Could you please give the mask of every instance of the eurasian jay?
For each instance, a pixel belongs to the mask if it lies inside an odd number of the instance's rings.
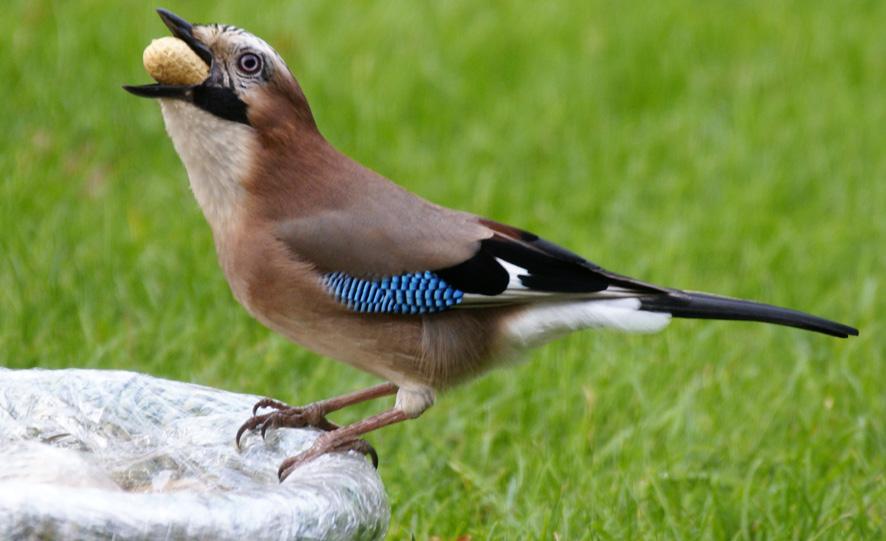
[[[601,328],[650,333],[666,327],[672,317],[756,321],[790,326],[843,338],[859,334],[855,328],[796,311],[759,303],[657,286],[609,271],[530,232],[428,202],[341,154],[320,133],[303,92],[281,57],[266,42],[238,28],[219,24],[193,25],[168,11],[158,10],[167,27],[210,66],[208,78],[196,85],[157,84],[125,87],[135,95],[159,99],[166,129],[187,171],[191,188],[212,230],[219,263],[237,300],[261,323],[306,348],[373,374],[388,382],[352,394],[295,407],[263,399],[237,434],[237,443],[246,430],[312,426],[324,430],[310,449],[283,462],[278,472],[281,480],[300,464],[327,452],[353,449],[370,454],[377,464],[376,452],[360,437],[367,432],[418,416],[434,403],[437,393],[472,378],[528,349],[575,330]],[[393,408],[342,428],[326,420],[327,414],[361,401],[397,394]],[[261,407],[271,407],[271,413],[256,415]]]

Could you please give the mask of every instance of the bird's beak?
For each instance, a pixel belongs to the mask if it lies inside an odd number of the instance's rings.
[[[170,30],[173,36],[185,42],[211,69],[212,63],[212,55],[207,46],[196,39],[193,34],[193,25],[180,17],[167,10],[160,8],[156,10],[162,20]],[[124,85],[124,89],[137,96],[152,98],[178,98],[191,99],[195,87],[200,85],[172,85],[157,83],[145,85]]]
[[[212,55],[207,46],[197,40],[193,35],[193,25],[176,15],[165,9],[159,8],[157,11],[160,17],[173,34],[173,36],[182,40],[210,67],[212,63]]]

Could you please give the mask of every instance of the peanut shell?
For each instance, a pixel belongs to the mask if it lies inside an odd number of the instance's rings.
[[[168,36],[153,40],[143,53],[143,64],[150,76],[160,83],[175,85],[191,85],[200,83],[209,76],[209,68],[203,60],[183,41],[177,38]]]

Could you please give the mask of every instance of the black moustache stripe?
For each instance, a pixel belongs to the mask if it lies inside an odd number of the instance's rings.
[[[198,107],[214,115],[224,119],[250,125],[247,115],[247,106],[231,89],[222,87],[202,86],[198,86],[193,89],[193,103]]]

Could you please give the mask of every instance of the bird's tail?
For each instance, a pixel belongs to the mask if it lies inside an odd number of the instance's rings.
[[[718,296],[704,293],[678,291],[671,294],[656,294],[640,297],[642,311],[669,313],[674,317],[722,320],[741,320],[762,322],[794,327],[842,338],[859,335],[858,330],[852,327],[802,312],[761,303]]]

